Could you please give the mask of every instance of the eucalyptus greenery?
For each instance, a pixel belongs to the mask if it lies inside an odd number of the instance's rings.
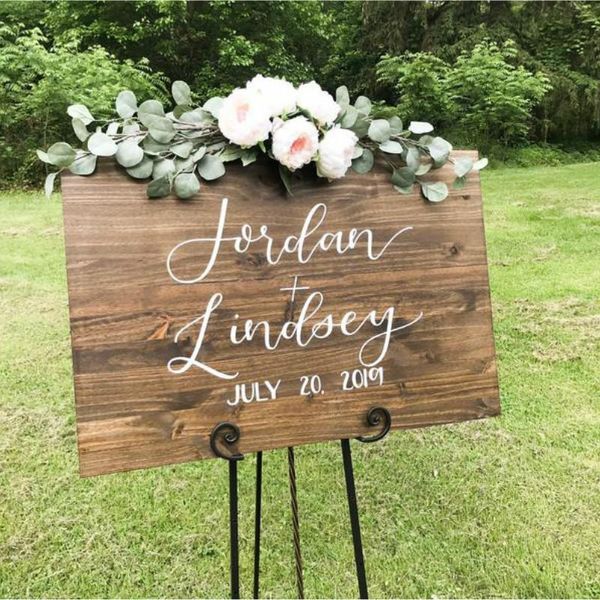
[[[66,142],[56,142],[45,151],[36,151],[41,161],[58,168],[47,176],[45,184],[46,195],[51,195],[57,174],[66,169],[77,175],[91,175],[95,170],[98,157],[112,157],[135,179],[148,180],[147,191],[148,198],[161,198],[173,193],[182,200],[190,198],[200,191],[202,182],[218,179],[226,173],[226,163],[239,160],[246,167],[263,154],[274,160],[272,135],[248,147],[237,145],[225,136],[219,126],[219,116],[226,99],[219,97],[212,97],[201,106],[195,103],[189,86],[184,81],[174,81],[171,90],[175,107],[168,113],[161,102],[155,99],[146,100],[139,104],[133,92],[127,90],[119,92],[115,104],[117,117],[110,119],[96,119],[85,105],[79,104],[70,105],[67,111],[75,134],[82,144],[82,148],[74,148]],[[352,104],[347,88],[342,86],[336,90],[335,105],[336,118],[325,124],[314,118],[310,111],[295,105],[290,111],[280,113],[272,123],[273,127],[296,117],[302,117],[314,125],[320,138],[333,129],[351,130],[357,140],[351,156],[351,167],[355,172],[363,174],[371,170],[378,155],[382,157],[389,168],[391,183],[400,194],[409,194],[418,184],[423,195],[429,202],[440,202],[448,196],[446,183],[423,180],[423,176],[449,162],[453,162],[457,187],[463,185],[469,172],[486,167],[487,159],[472,161],[468,156],[455,159],[450,156],[452,145],[441,137],[432,135],[433,128],[429,123],[412,121],[406,128],[399,117],[372,118],[372,101],[361,95]],[[291,171],[283,164],[279,164],[279,174],[288,193],[292,193]],[[318,151],[312,160],[318,162]]]

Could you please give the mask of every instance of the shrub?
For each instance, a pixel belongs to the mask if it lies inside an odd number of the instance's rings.
[[[64,44],[50,50],[46,48],[46,39],[39,29],[24,30],[18,26],[1,26],[0,33],[0,120],[3,124],[0,134],[0,179],[4,185],[30,184],[39,182],[45,174],[35,154],[35,149],[46,146],[49,139],[73,139],[74,135],[65,114],[69,104],[84,103],[98,115],[110,115],[113,111],[113,102],[117,92],[126,87],[143,97],[150,95],[165,96],[164,83],[159,75],[153,75],[144,62],[118,61],[99,46],[80,51],[75,44]]]

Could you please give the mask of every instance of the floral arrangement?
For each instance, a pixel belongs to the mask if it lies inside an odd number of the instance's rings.
[[[373,166],[376,155],[381,155],[390,169],[391,183],[398,192],[406,194],[418,183],[425,198],[432,202],[442,201],[449,192],[444,182],[422,181],[422,176],[450,161],[454,163],[456,186],[461,186],[469,172],[486,167],[487,159],[475,161],[465,157],[455,160],[450,157],[452,145],[441,137],[431,135],[433,128],[429,123],[413,121],[405,128],[399,117],[375,118],[371,116],[372,104],[367,97],[360,95],[352,105],[346,86],[337,88],[335,99],[314,81],[295,87],[286,80],[257,75],[242,88],[236,88],[227,98],[213,97],[201,106],[195,105],[189,85],[182,81],[173,82],[172,91],[175,107],[166,114],[162,103],[152,98],[139,104],[132,91],[120,91],[115,104],[119,119],[96,119],[85,105],[75,104],[67,107],[75,134],[82,143],[84,148],[76,149],[66,142],[55,143],[45,151],[37,150],[40,160],[59,169],[47,175],[45,187],[48,196],[52,191],[56,175],[66,168],[76,175],[88,175],[94,172],[98,157],[113,157],[135,179],[150,179],[146,191],[150,198],[161,198],[173,192],[181,199],[190,198],[200,190],[202,181],[214,180],[224,175],[226,162],[240,160],[244,166],[251,164],[262,154],[277,162],[282,182],[291,194],[291,174],[310,164],[315,164],[318,177],[334,180],[345,176],[350,168],[359,173],[367,173]]]

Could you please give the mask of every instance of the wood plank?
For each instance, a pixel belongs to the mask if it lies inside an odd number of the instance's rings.
[[[104,163],[91,178],[63,177],[63,197],[81,475],[91,475],[211,457],[209,435],[216,423],[227,420],[237,423],[243,432],[238,447],[244,452],[368,434],[364,416],[370,407],[381,404],[391,411],[394,428],[418,427],[497,415],[499,406],[480,189],[477,175],[440,205],[428,203],[416,194],[401,196],[394,191],[381,164],[370,175],[351,174],[331,185],[308,178],[295,182],[294,198],[285,197],[271,166],[259,164],[243,169],[234,165],[223,179],[206,186],[190,201],[146,199],[145,184],[133,181],[117,168]],[[323,232],[338,232],[345,241],[354,229],[371,228],[378,249],[404,226],[412,228],[396,238],[379,260],[368,260],[366,234],[346,253],[319,250],[303,265],[295,254],[284,255],[278,264],[269,264],[269,240],[264,236],[243,253],[235,249],[233,242],[223,242],[211,273],[200,282],[185,286],[173,280],[166,268],[168,252],[185,239],[215,237],[222,198],[229,198],[224,237],[235,238],[244,224],[251,225],[255,238],[264,223],[272,240],[273,254],[278,252],[286,236],[298,234],[309,210],[319,202],[328,207],[325,219],[307,240],[313,244]],[[368,323],[352,336],[337,330],[302,347],[294,340],[283,340],[276,350],[266,350],[263,336],[235,345],[230,338],[232,325],[241,326],[246,319],[266,323],[275,337],[297,317],[308,294],[322,292],[323,306],[305,323],[306,332],[328,314],[337,323],[351,310],[357,322],[390,309],[395,314],[390,326],[412,325],[393,333],[382,362],[383,382],[350,391],[342,389],[343,373],[361,367],[358,351],[373,336],[363,360],[375,359],[388,322]],[[205,311],[208,300],[218,292],[224,299],[212,316],[197,360],[226,373],[240,373],[234,381],[225,381],[195,367],[177,376],[165,366],[172,357],[192,354],[200,325],[191,326],[175,340],[176,332]],[[189,245],[173,264],[179,278],[193,278],[203,270],[212,250],[210,242]],[[276,399],[230,406],[235,384],[281,380]],[[302,376],[320,375],[324,394],[300,395]],[[429,176],[447,182],[453,178],[450,165]],[[295,275],[303,288],[292,303],[289,288]]]

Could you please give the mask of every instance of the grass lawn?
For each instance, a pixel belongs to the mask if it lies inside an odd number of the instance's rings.
[[[421,596],[600,597],[600,163],[484,173],[488,246],[503,408],[503,416],[489,421],[395,433],[376,445],[352,444],[371,597]],[[0,596],[93,597],[219,597],[228,595],[227,465],[216,460],[82,480],[78,477],[60,197],[47,201],[35,193],[0,193]],[[339,444],[329,443],[296,449],[306,592],[309,597],[356,597],[357,593]],[[264,597],[295,597],[295,591],[285,450],[265,453],[262,588]],[[242,595],[251,595],[254,460],[250,456],[240,464]]]

